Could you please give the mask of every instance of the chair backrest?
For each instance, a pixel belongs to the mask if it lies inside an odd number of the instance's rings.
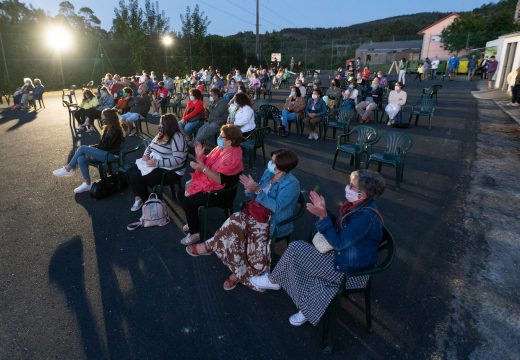
[[[358,125],[354,127],[353,127],[351,131],[354,135],[358,135],[356,137],[355,144],[362,146],[362,147],[367,144],[376,141],[378,137],[378,133],[376,129],[372,127],[364,125]]]
[[[431,112],[433,109],[435,105],[434,99],[433,99],[430,97],[422,97],[421,100],[421,109],[420,107],[421,112]]]
[[[270,132],[271,128],[269,127],[264,127],[260,128],[256,128],[252,134],[251,133],[251,138],[254,140],[255,144],[255,148],[258,148],[263,146],[265,136]]]
[[[340,122],[348,124],[354,119],[357,114],[355,110],[351,108],[345,107],[341,107],[338,111],[338,119],[337,117],[338,122]]]
[[[409,134],[393,131],[389,131],[380,136],[380,141],[384,141],[385,145],[385,153],[389,153],[403,155],[413,146],[413,140]]]

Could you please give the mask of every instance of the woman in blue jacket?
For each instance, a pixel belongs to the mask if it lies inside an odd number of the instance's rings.
[[[299,311],[288,319],[291,325],[298,326],[308,321],[313,325],[317,324],[337,292],[345,273],[351,273],[371,267],[377,262],[378,245],[382,237],[382,220],[373,197],[383,194],[385,185],[383,178],[376,172],[369,170],[361,170],[351,173],[350,182],[345,189],[346,202],[340,207],[340,216],[336,219],[327,212],[324,198],[313,191],[310,195],[311,203],[306,204],[308,211],[320,218],[316,224],[316,228],[334,249],[326,253],[320,253],[312,244],[302,241],[291,242],[271,275],[256,276],[251,279],[251,283],[258,288],[278,290],[282,287],[289,294]]]
[[[293,151],[283,149],[272,152],[271,160],[259,183],[255,182],[251,176],[241,175],[240,182],[244,185],[246,198],[254,201],[254,209],[246,205],[243,211],[233,214],[221,227],[212,238],[201,244],[187,246],[186,250],[191,256],[206,255],[214,252],[225,265],[233,272],[224,283],[224,290],[231,290],[239,283],[257,290],[250,282],[251,277],[269,272],[270,266],[270,238],[274,236],[274,232],[277,224],[294,215],[295,208],[300,191],[300,184],[291,172],[298,164],[298,157]],[[276,236],[283,236],[292,232],[294,224],[286,224],[276,229]]]
[[[318,140],[319,136],[316,131],[316,127],[323,119],[323,117],[328,113],[327,107],[321,96],[323,95],[319,89],[314,89],[312,95],[311,99],[309,99],[305,110],[306,115],[302,122],[309,124],[310,131],[308,139],[313,140],[311,139]]]

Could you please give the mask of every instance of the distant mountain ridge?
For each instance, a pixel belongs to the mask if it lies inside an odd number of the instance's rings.
[[[376,41],[383,41],[395,39],[416,39],[421,37],[416,33],[423,28],[437,21],[450,14],[446,12],[424,12],[413,14],[396,16],[365,22],[343,27],[319,28],[285,28],[279,31],[266,32],[266,35],[278,35],[285,39],[306,40],[341,39],[346,37]],[[246,37],[255,35],[251,32],[241,32],[231,37]]]

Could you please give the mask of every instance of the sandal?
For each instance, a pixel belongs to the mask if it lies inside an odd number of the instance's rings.
[[[186,246],[186,252],[191,256],[195,257],[200,256],[211,255],[213,251],[211,247],[207,244],[205,242],[203,243],[205,252],[201,252],[200,250],[197,250],[197,246],[201,244],[195,244]]]
[[[239,283],[239,279],[233,274],[226,279],[223,285],[223,289],[227,291],[233,290],[238,284]],[[233,278],[234,276],[234,280]]]
[[[189,233],[179,242],[183,245],[190,245],[196,243],[200,241],[200,235],[199,233],[193,234],[189,234]]]

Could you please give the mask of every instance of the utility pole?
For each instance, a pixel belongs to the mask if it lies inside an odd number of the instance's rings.
[[[258,65],[260,66],[260,52],[259,33],[259,0],[256,0],[256,56]]]
[[[6,74],[6,79],[8,84],[10,82],[8,69],[6,59],[4,46],[3,41],[2,35],[0,32],[0,41],[2,52],[4,65]]]
[[[469,44],[470,34],[469,31],[467,35],[466,46],[466,51],[469,47]]]

